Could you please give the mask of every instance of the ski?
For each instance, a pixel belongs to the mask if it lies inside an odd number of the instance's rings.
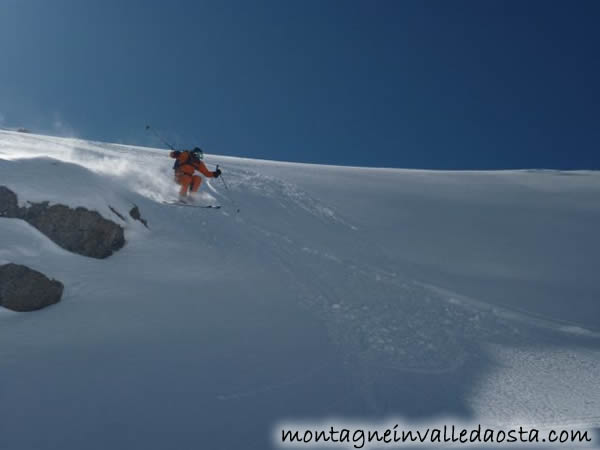
[[[195,208],[212,209],[220,209],[222,205],[199,205],[188,203],[177,201],[172,201],[170,202],[166,201],[161,202],[166,205],[176,206],[191,207]]]

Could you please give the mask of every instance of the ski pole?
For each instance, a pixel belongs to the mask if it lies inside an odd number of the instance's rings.
[[[151,125],[146,125],[146,131],[149,131],[153,133],[155,137],[159,139],[162,143],[169,147],[171,150],[175,151],[176,149],[160,136],[154,129],[149,126]]]
[[[231,191],[228,186],[224,179],[222,173],[219,178],[220,178],[225,188],[228,192],[227,196],[230,201],[234,206],[236,209],[236,213],[239,213],[240,211],[239,205],[237,203],[233,198],[231,195]],[[217,171],[219,169],[219,165],[217,165],[216,167]]]

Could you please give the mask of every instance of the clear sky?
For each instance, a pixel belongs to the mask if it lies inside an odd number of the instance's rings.
[[[349,165],[452,169],[525,168],[535,167],[600,169],[600,1],[391,0],[361,1],[295,0],[253,1],[0,0],[0,125],[106,141],[161,146],[144,134],[144,125],[151,124],[179,146],[201,145],[209,153],[282,160]]]

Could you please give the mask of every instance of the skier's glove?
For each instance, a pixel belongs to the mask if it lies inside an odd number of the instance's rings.
[[[217,168],[216,171],[215,171],[212,173],[214,178],[218,178],[221,174],[222,173],[220,169]]]

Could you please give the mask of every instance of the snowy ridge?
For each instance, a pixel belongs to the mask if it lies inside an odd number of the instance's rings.
[[[595,273],[600,262],[600,173],[588,172],[518,171],[496,172],[448,172],[349,168],[263,161],[208,155],[208,164],[221,164],[230,192],[217,180],[204,181],[202,200],[224,205],[219,211],[163,206],[177,195],[166,150],[0,131],[0,182],[19,194],[20,203],[46,201],[90,208],[125,227],[127,246],[103,262],[68,253],[19,220],[0,219],[0,262],[23,263],[65,282],[65,299],[58,305],[29,316],[0,310],[0,389],[1,437],[11,449],[43,448],[42,442],[60,442],[63,448],[127,448],[126,441],[144,448],[187,448],[203,436],[216,448],[268,448],[271,425],[284,417],[308,418],[381,415],[423,418],[444,415],[498,423],[599,425],[600,407],[600,290]],[[139,207],[150,229],[126,216],[133,203]],[[239,432],[223,436],[223,423],[236,423]],[[33,423],[39,432],[34,436],[25,432]],[[74,424],[67,435],[60,424]],[[232,197],[243,211],[236,215]],[[124,214],[121,220],[110,207]]]

